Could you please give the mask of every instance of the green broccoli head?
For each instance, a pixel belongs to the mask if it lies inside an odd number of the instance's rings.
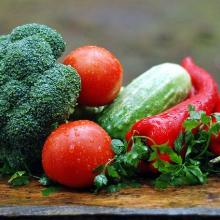
[[[7,97],[5,97],[1,92],[0,97],[0,123],[1,127],[3,127],[7,121],[7,117],[6,113],[8,112],[10,108],[10,104],[7,99]],[[0,135],[1,137],[1,133]]]
[[[2,41],[6,41],[4,40],[9,39],[10,35],[1,35],[0,38],[0,44]]]
[[[37,35],[43,39],[50,45],[53,52],[53,54],[56,59],[59,58],[64,51],[65,49],[65,43],[63,40],[62,36],[56,31],[49,27],[45,25],[42,25],[34,23],[32,24],[28,24],[16,27],[12,32],[10,36],[10,40],[13,42],[20,40],[29,36]]]
[[[7,44],[0,60],[0,150],[1,160],[3,160],[14,170],[24,169],[29,170],[34,170],[39,167],[40,162],[41,150],[45,139],[52,130],[55,123],[61,123],[67,120],[74,110],[81,86],[80,78],[76,71],[71,67],[56,63],[56,58],[63,50],[65,45],[60,35],[53,30],[43,25],[31,24],[15,28],[10,35],[1,40],[0,37],[0,48],[3,41],[7,39]],[[49,31],[53,36],[53,40],[50,43],[46,36]]]
[[[13,78],[20,80],[24,78],[24,77],[33,73],[37,73],[41,74],[45,71],[52,67],[55,63],[55,59],[52,52],[50,45],[43,39],[36,35],[28,37],[16,42],[9,44],[7,48],[7,51],[3,59],[4,65],[3,71],[8,75]]]
[[[8,45],[10,42],[10,35],[3,35],[1,36],[0,37],[0,61],[5,55],[7,50],[6,49]]]
[[[17,103],[23,101],[21,100],[26,100],[28,92],[29,92],[29,88],[21,81],[16,80],[12,79],[8,81],[7,81],[2,88],[2,94],[4,94],[4,97],[7,98],[8,103],[9,103],[11,108],[13,108]]]
[[[56,64],[54,67],[44,72],[45,74],[38,78],[37,82],[35,83],[30,92],[30,96],[29,97],[31,104],[35,109],[34,113],[37,118],[42,118],[48,117],[47,121],[64,121],[73,112],[80,89],[80,79],[75,70],[71,67],[60,64]]]

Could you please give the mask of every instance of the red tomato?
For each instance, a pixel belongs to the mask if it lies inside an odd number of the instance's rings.
[[[80,94],[79,103],[83,105],[90,106],[102,106],[111,103],[115,99],[119,92],[122,84],[123,72],[122,67],[120,63],[116,57],[106,49],[95,46],[85,46],[77,49],[73,51],[68,55],[64,58],[64,64],[69,65],[76,69],[79,74],[81,78],[82,84],[82,89]]]
[[[95,175],[93,171],[96,167],[102,164],[105,164],[109,159],[113,158],[114,154],[111,148],[111,140],[109,136],[105,131],[105,130],[95,123],[91,121],[85,120],[79,120],[62,125],[52,132],[45,142],[42,153],[42,164],[45,172],[47,176],[53,180],[62,184],[70,187],[81,188],[88,187],[92,186]]]

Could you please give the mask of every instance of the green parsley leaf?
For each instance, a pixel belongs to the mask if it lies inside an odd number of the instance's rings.
[[[107,185],[108,181],[108,180],[105,174],[102,173],[102,174],[97,175],[94,180],[94,185],[95,185],[97,189],[101,189],[103,187]]]
[[[185,145],[187,146],[186,155],[185,153],[185,158],[188,158],[191,153],[195,143],[194,140],[194,136],[190,131],[186,131],[185,136]]]
[[[206,182],[206,174],[203,174],[200,168],[198,167],[200,166],[197,166],[193,165],[195,166],[191,166],[190,165],[189,170],[195,177],[197,177],[198,180],[200,184],[202,184]]]
[[[166,144],[164,145],[160,145],[158,146],[159,152],[163,154],[166,153],[168,155],[169,155],[170,158],[172,162],[174,162],[178,164],[181,164],[182,163],[182,159],[180,155],[179,155],[175,152],[174,152],[172,148]]]
[[[218,135],[218,134],[220,131],[220,123],[218,122],[216,123],[215,123],[211,126],[210,131],[212,133],[216,135]]]
[[[60,191],[61,187],[59,186],[50,186],[50,187],[43,189],[41,192],[43,196],[48,196],[52,194]]]
[[[135,151],[131,151],[127,153],[124,157],[124,163],[129,166],[133,167],[137,167],[140,161],[138,153]]]
[[[106,189],[107,189],[107,192],[112,193],[117,192],[122,189],[127,188],[139,188],[141,186],[140,183],[134,180],[126,180],[126,181],[115,184],[113,184],[109,185]]]
[[[176,165],[168,164],[167,162],[167,166],[164,167],[166,168],[159,167],[159,171],[163,173],[156,179],[154,184],[156,188],[161,188],[163,189],[168,187],[169,186],[178,186],[189,185],[202,184],[206,182],[206,174],[204,174],[201,170],[199,166],[199,163],[190,163],[188,162],[181,165]]]
[[[154,182],[154,186],[159,189],[165,189],[172,184],[169,182],[171,181],[172,177],[172,174],[170,173],[162,173]]]
[[[120,190],[124,188],[128,188],[128,185],[126,183],[122,182],[123,183],[113,184],[110,185],[106,188],[107,192],[112,193],[118,192]]]
[[[107,192],[112,193],[118,192],[121,188],[122,190],[121,184],[119,185],[120,184],[115,185],[114,184],[107,186],[106,190],[107,188]]]
[[[120,176],[115,167],[113,165],[111,166],[107,166],[108,175],[113,178],[119,178]]]
[[[179,136],[177,138],[174,143],[174,148],[177,153],[180,154],[183,148],[183,144],[184,136],[182,132],[181,132]]]
[[[147,160],[149,155],[148,156],[149,150],[145,143],[143,143],[142,139],[139,137],[134,139],[134,143],[132,147],[132,151],[137,153],[138,154],[138,158],[140,159],[144,159]]]
[[[26,171],[16,171],[18,172],[14,173],[8,181],[8,183],[12,185],[13,186],[18,186],[27,185],[29,182],[29,177],[26,173]]]
[[[41,185],[46,186],[47,186],[51,185],[51,181],[47,176],[43,175],[38,181]]]
[[[190,131],[195,128],[199,126],[200,123],[201,122],[196,119],[186,119],[183,124],[183,125],[186,130],[186,131]]]
[[[206,114],[205,112],[201,111],[201,122],[206,125],[208,125],[211,121],[211,117],[207,115]]]
[[[115,154],[118,155],[119,155],[126,151],[126,149],[125,145],[121,140],[117,139],[113,139],[111,143],[112,143],[112,148]]]
[[[148,161],[150,162],[156,160],[158,155],[157,150],[157,148],[155,147],[150,148],[152,149],[152,153],[151,151]]]
[[[119,175],[124,177],[128,176],[128,171],[126,171],[127,168],[123,166],[124,164],[123,163],[123,159],[122,161],[120,160],[116,160],[116,163],[115,161],[114,166],[119,174]]]

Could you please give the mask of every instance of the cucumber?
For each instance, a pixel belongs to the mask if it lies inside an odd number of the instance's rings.
[[[112,138],[124,139],[127,132],[135,122],[144,117],[154,115],[160,113],[184,100],[190,92],[192,86],[190,77],[186,70],[179,65],[170,63],[165,63],[153,67],[136,78],[128,85],[126,86],[113,103],[106,107],[103,112],[99,115],[97,120],[100,125],[107,131]]]

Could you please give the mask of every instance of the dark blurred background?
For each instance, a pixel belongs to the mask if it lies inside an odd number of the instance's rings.
[[[4,34],[9,32],[14,27],[24,23],[37,22],[46,24],[53,27],[61,32],[67,43],[67,48],[66,53],[82,45],[96,45],[104,47],[113,52],[120,60],[124,68],[125,78],[125,84],[130,80],[152,66],[164,62],[180,62],[181,58],[188,55],[192,55],[198,63],[213,73],[220,84],[220,0],[150,0],[0,0],[0,34]]]

